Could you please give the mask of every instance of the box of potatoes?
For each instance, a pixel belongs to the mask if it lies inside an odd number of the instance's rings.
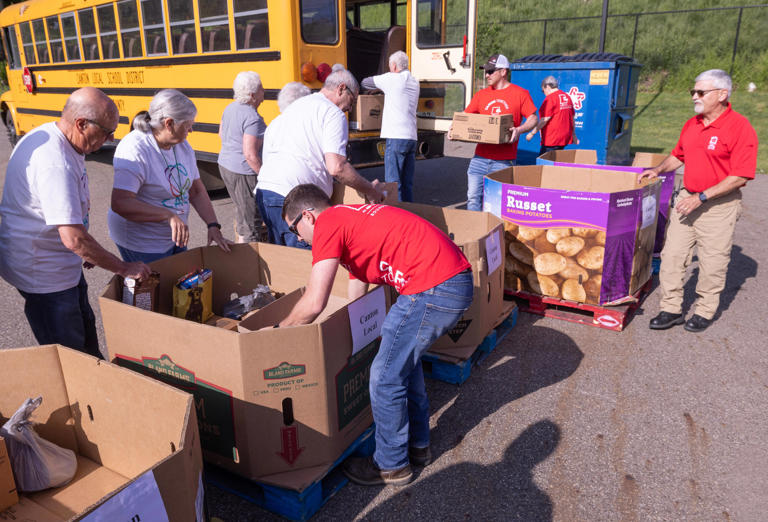
[[[508,168],[486,176],[484,188],[484,209],[504,219],[507,250],[505,264],[505,292],[526,291],[567,300],[603,305],[619,303],[629,298],[651,277],[651,260],[655,236],[661,182],[657,180],[638,184],[634,173],[618,172],[587,168],[535,165]]]

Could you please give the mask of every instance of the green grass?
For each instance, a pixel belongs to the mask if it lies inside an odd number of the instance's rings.
[[[678,140],[680,131],[685,121],[694,115],[692,102],[687,92],[675,90],[663,90],[659,92],[640,92],[637,97],[632,139],[632,152],[643,151],[666,154],[670,152]],[[734,92],[731,99],[733,109],[748,118],[755,129],[761,143],[758,149],[757,172],[764,174],[768,171],[768,122],[768,92]]]

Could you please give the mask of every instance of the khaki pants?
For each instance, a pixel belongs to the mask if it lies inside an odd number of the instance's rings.
[[[660,287],[662,292],[660,310],[671,313],[682,313],[684,279],[687,266],[691,262],[693,246],[697,246],[699,269],[696,291],[698,298],[694,308],[694,313],[706,319],[712,319],[719,305],[720,295],[724,287],[736,223],[741,213],[741,191],[737,190],[727,195],[707,202],[686,217],[682,217],[675,209],[671,209],[665,244],[661,256],[661,265],[659,275]],[[678,196],[678,200],[691,194],[683,188]]]

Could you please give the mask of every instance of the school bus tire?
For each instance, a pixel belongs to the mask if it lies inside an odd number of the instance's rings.
[[[12,147],[14,147],[21,137],[17,134],[15,124],[13,118],[12,112],[9,107],[5,112],[4,118],[4,122],[6,126],[9,141]]]

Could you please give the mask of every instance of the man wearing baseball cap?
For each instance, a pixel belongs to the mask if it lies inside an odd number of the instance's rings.
[[[477,92],[463,112],[494,115],[513,114],[513,125],[510,129],[511,137],[507,143],[497,144],[477,144],[474,156],[471,160],[468,169],[467,209],[481,211],[482,207],[483,181],[485,175],[514,165],[517,153],[517,141],[520,135],[533,129],[538,121],[535,106],[528,91],[509,82],[510,68],[509,60],[503,55],[494,53],[481,68],[485,70],[485,76],[488,87]]]

